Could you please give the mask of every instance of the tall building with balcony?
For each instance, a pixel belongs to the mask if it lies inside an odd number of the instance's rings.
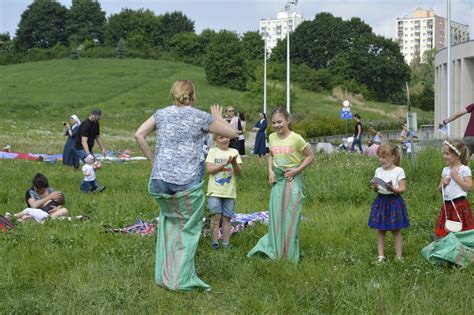
[[[267,34],[267,38],[266,42],[267,50],[270,54],[273,48],[277,45],[278,40],[285,39],[288,32],[288,26],[291,32],[293,31],[304,21],[303,14],[294,11],[289,13],[283,10],[281,10],[274,19],[261,19],[259,31],[263,39],[265,39],[265,34]]]
[[[434,48],[438,50],[447,46],[447,19],[436,15],[434,11],[417,8],[412,17],[397,18],[396,25],[396,32],[401,51],[408,65],[416,58],[423,62],[423,57],[425,52]],[[469,26],[452,21],[451,22],[452,45],[469,41]]]

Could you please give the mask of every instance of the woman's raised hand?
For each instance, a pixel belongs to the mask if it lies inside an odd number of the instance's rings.
[[[222,118],[222,107],[218,104],[214,104],[210,106],[210,109],[212,116]]]

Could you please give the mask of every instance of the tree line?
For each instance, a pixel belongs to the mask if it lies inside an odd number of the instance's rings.
[[[56,58],[70,57],[74,59],[82,57],[132,57],[174,60],[202,66],[210,84],[223,86],[247,92],[251,99],[262,98],[262,89],[264,42],[258,32],[247,32],[242,35],[226,30],[216,31],[208,29],[196,34],[193,21],[181,12],[168,12],[158,16],[152,10],[141,9],[137,10],[125,9],[107,18],[98,0],[73,0],[70,9],[53,0],[34,0],[23,13],[14,38],[7,34],[0,34],[0,64]],[[311,20],[303,21],[291,35],[291,45],[292,81],[302,88],[314,91],[330,90],[338,86],[350,92],[362,94],[366,99],[404,103],[404,84],[411,79],[410,67],[406,65],[397,43],[373,33],[372,28],[359,18],[344,20],[329,13],[319,13]],[[269,103],[282,106],[285,102],[285,84],[278,83],[286,79],[286,40],[282,40],[273,50],[268,64],[269,92]]]

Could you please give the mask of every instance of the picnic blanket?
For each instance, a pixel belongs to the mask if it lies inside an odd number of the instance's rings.
[[[474,230],[470,230],[456,233],[450,233],[443,238],[431,243],[422,249],[421,254],[427,261],[434,265],[440,265],[450,263],[464,267],[473,262],[474,262]]]
[[[1,215],[0,216],[0,231],[6,231],[14,229],[16,229],[16,228],[13,222],[8,218]]]
[[[49,155],[47,154],[22,153],[18,152],[6,152],[0,151],[0,159],[16,159],[32,161],[42,161],[55,162],[58,160],[62,160],[62,154]]]
[[[60,154],[55,154],[51,155],[47,154],[25,153],[15,152],[8,152],[0,151],[0,159],[16,159],[32,161],[44,161],[54,163],[58,161],[62,161],[64,155]],[[147,160],[146,157],[140,156],[131,156],[132,152],[128,150],[123,151],[107,151],[107,155],[100,154],[96,154],[95,156],[97,160],[113,162],[119,162],[136,161]]]
[[[211,288],[196,275],[194,258],[200,237],[201,233],[205,197],[202,189],[203,181],[196,186],[188,190],[171,195],[165,194],[158,194],[151,192],[149,187],[149,193],[153,196],[160,206],[160,212],[156,253],[155,282],[159,285],[172,290],[178,290],[187,291],[199,287],[209,290]]]
[[[268,224],[269,219],[269,215],[268,211],[260,211],[246,214],[240,213],[235,214],[235,216],[231,218],[231,226],[230,231],[231,235],[239,232],[257,223],[261,223]],[[203,236],[208,236],[212,234],[210,227],[210,220],[208,217],[204,223],[203,232]],[[222,239],[222,228],[219,228],[218,239]]]
[[[108,233],[109,232],[113,232],[124,233],[130,235],[136,234],[141,235],[147,235],[151,236],[155,235],[156,229],[156,225],[152,223],[141,220],[137,220],[134,224],[121,228],[107,228]]]
[[[291,182],[286,180],[282,169],[276,168],[275,173],[277,177],[277,181],[272,187],[269,205],[269,213],[270,215],[268,227],[268,233],[262,237],[246,256],[251,257],[261,252],[272,259],[285,258],[292,262],[297,263],[299,260],[299,226],[304,198],[303,191],[303,180],[301,174],[296,175]]]

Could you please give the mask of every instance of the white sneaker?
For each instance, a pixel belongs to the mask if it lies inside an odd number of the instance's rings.
[[[378,256],[377,259],[377,263],[384,263],[386,259],[385,256]]]

